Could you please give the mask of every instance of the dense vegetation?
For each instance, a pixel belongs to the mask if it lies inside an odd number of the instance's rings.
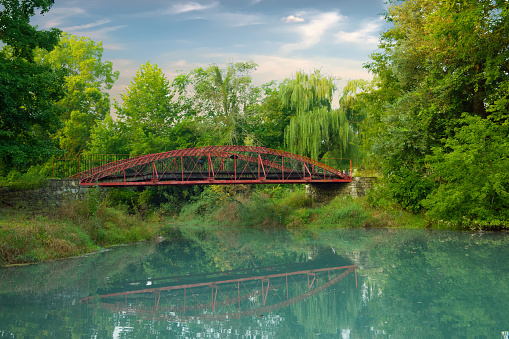
[[[25,178],[39,180],[51,175],[51,159],[99,154],[119,154],[138,155],[182,148],[221,144],[254,145],[286,150],[315,158],[352,158],[356,168],[380,173],[380,184],[367,201],[380,210],[400,209],[423,216],[445,227],[499,229],[509,227],[509,42],[509,9],[505,0],[461,1],[410,0],[392,3],[385,16],[392,26],[381,36],[379,47],[366,66],[374,75],[373,81],[352,80],[343,90],[338,109],[333,109],[332,96],[337,89],[335,78],[316,71],[309,73],[300,71],[279,84],[273,82],[259,86],[253,85],[251,76],[258,66],[252,61],[237,62],[225,66],[211,65],[180,74],[170,81],[158,66],[149,62],[142,65],[118,100],[110,102],[108,91],[118,77],[111,62],[102,61],[102,43],[64,33],[57,29],[41,32],[28,23],[36,11],[47,12],[53,4],[51,0],[0,0],[0,39],[3,44],[0,54],[0,186],[19,185]],[[169,216],[214,218],[207,201],[213,188],[190,190],[172,189],[144,192],[120,191],[116,206],[127,206],[131,214],[149,215],[139,209],[140,201],[150,202],[142,207]],[[282,226],[291,224],[291,213],[283,215],[261,189],[244,198],[239,194],[228,206],[215,204],[214,208],[230,208],[241,214],[271,203]],[[318,214],[293,208],[307,224],[321,222]],[[361,215],[366,208],[355,203]],[[367,218],[360,225],[373,224]]]

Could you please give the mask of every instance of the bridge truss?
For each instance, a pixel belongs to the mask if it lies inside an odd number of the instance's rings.
[[[182,149],[161,153],[145,155],[113,162],[78,173],[72,177],[81,179],[81,184],[87,186],[141,186],[174,185],[235,184],[275,184],[352,182],[351,175],[310,158],[282,151],[261,147],[239,146],[208,146],[206,147]]]

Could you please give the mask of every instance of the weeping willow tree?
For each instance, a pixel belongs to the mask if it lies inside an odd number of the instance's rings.
[[[322,157],[327,153],[335,157],[346,157],[350,150],[350,144],[354,141],[355,136],[343,111],[339,110],[328,110],[325,108],[317,108],[312,111],[297,115],[290,122],[285,131],[285,140],[291,152],[316,158]]]
[[[341,110],[331,110],[331,105],[333,94],[336,89],[335,78],[323,76],[318,69],[309,75],[298,71],[294,78],[285,80],[280,86],[280,99],[283,104],[295,110],[296,114],[285,129],[285,143],[290,152],[315,158],[330,157],[352,157],[356,147],[354,147],[355,135],[349,124],[346,114]]]
[[[312,111],[316,108],[324,107],[329,111],[331,108],[331,103],[334,91],[337,89],[334,83],[336,79],[332,77],[324,77],[319,70],[315,70],[312,74],[308,75],[300,71],[296,72],[294,79],[286,79],[280,86],[279,92],[281,101],[284,105],[296,110],[297,114],[301,114]]]

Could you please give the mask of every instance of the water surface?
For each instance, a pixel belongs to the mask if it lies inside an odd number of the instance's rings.
[[[120,247],[82,257],[22,267],[0,269],[0,337],[117,338],[453,338],[505,338],[509,330],[509,238],[507,234],[493,233],[467,233],[420,230],[331,230],[318,232],[302,231],[259,231],[250,229],[228,228],[190,228],[174,229],[168,240]]]

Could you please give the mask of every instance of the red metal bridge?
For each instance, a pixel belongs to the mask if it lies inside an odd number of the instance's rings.
[[[282,151],[262,147],[240,146],[208,146],[197,148],[189,148],[119,160],[86,170],[72,176],[81,179],[81,185],[90,186],[141,186],[176,185],[233,184],[287,184],[310,183],[335,183],[352,181],[352,177],[343,171],[306,157]],[[350,160],[350,173],[352,173]]]

